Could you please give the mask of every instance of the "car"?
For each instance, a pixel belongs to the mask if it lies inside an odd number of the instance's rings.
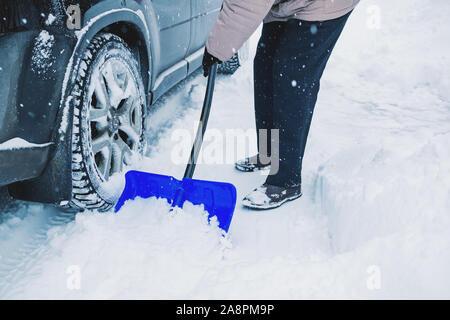
[[[178,83],[200,68],[206,39],[222,6],[222,0],[27,0],[0,0],[0,187],[6,186],[14,199],[55,204],[67,210],[110,210],[117,201],[118,196],[111,186],[115,176],[123,175],[134,154],[143,153],[146,109]],[[240,65],[238,55],[221,66],[223,72],[233,73]]]

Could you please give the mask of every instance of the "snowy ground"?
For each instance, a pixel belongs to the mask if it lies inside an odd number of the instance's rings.
[[[304,175],[304,197],[275,211],[260,213],[244,210],[238,204],[229,239],[223,239],[215,226],[208,225],[202,209],[188,206],[181,215],[168,216],[166,203],[154,199],[130,202],[120,214],[80,214],[75,217],[45,206],[18,204],[3,206],[0,218],[0,298],[362,298],[450,298],[450,60],[448,56],[448,44],[450,4],[447,0],[365,0],[354,12],[330,62],[322,83],[322,88],[308,146]],[[139,164],[140,169],[182,176],[183,165],[174,165],[173,145],[180,145],[179,136],[183,129],[193,131],[205,89],[205,80],[198,74],[179,86],[154,107],[149,138],[151,145],[150,158]],[[227,129],[252,129],[254,125],[251,66],[250,62],[231,78],[219,77],[209,133],[217,138]],[[261,174],[240,174],[229,164],[204,165],[199,166],[196,178],[233,182],[238,187],[239,198],[265,180]]]

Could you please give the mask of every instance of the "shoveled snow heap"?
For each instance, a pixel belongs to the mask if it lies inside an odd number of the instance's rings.
[[[274,211],[257,213],[238,207],[231,229],[230,239],[224,239],[214,223],[209,225],[203,208],[187,205],[179,215],[169,215],[166,201],[153,199],[129,202],[119,214],[79,214],[75,219],[47,207],[33,205],[5,215],[0,226],[0,297],[7,298],[349,298],[450,298],[450,99],[448,43],[450,4],[447,0],[366,0],[355,10],[329,64],[324,79],[305,159],[303,198]],[[204,93],[205,80],[199,76],[188,81],[160,103],[164,105],[151,117],[150,128],[151,157],[136,167],[143,170],[181,176],[184,166],[171,164],[174,141],[171,134],[176,129],[193,130]],[[208,138],[229,128],[250,129],[254,126],[252,91],[252,66],[249,62],[231,78],[219,77]],[[199,165],[196,178],[234,182],[241,198],[264,181],[264,175],[237,173],[231,165]]]

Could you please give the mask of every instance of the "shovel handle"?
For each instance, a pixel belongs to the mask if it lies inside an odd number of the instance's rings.
[[[211,107],[212,102],[216,76],[217,72],[217,62],[211,66],[209,74],[206,92],[201,115],[200,121],[195,140],[191,153],[189,162],[185,171],[184,178],[191,179],[194,174],[198,158],[202,145],[205,133],[207,128]]]

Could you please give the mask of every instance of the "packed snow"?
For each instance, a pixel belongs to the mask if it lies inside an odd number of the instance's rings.
[[[52,143],[41,144],[37,144],[31,143],[23,139],[17,137],[0,144],[0,151],[16,149],[34,148],[39,147],[46,147],[50,145]]]
[[[325,73],[308,144],[304,167],[303,197],[269,213],[243,209],[239,202],[229,234],[225,238],[213,220],[210,224],[203,208],[186,204],[183,211],[170,215],[167,201],[152,199],[128,202],[119,214],[99,214],[85,213],[74,216],[43,205],[25,204],[3,209],[0,222],[0,298],[151,298],[208,299],[377,298],[450,298],[450,96],[448,44],[450,4],[447,0],[365,0],[353,13]],[[181,177],[185,165],[171,161],[180,151],[173,148],[188,143],[180,142],[180,133],[194,133],[205,89],[205,79],[198,73],[178,86],[153,107],[149,123],[149,157],[134,166],[138,169]],[[232,77],[219,76],[203,157],[212,157],[218,143],[227,143],[223,133],[231,128],[245,132],[254,128],[252,81],[252,64],[250,60]],[[212,164],[205,160],[197,169],[196,178],[235,183],[240,199],[264,181],[264,173],[238,173],[229,161]],[[250,47],[254,49],[259,36],[255,34]],[[236,157],[244,157],[246,152],[242,150]],[[253,143],[249,154],[256,149]]]
[[[54,63],[55,59],[53,52],[53,48],[55,41],[55,37],[47,31],[43,29],[37,37],[34,44],[31,61],[32,62],[31,67],[34,72],[43,77],[47,77],[50,72],[50,69]]]

